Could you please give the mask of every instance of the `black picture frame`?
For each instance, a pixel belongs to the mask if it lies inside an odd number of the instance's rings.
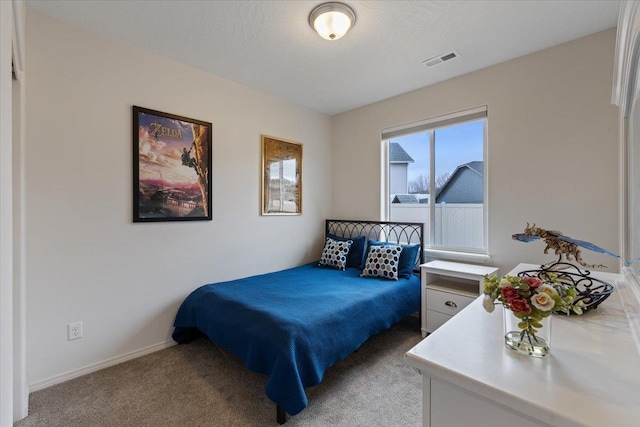
[[[212,220],[212,189],[211,180],[212,158],[212,123],[136,106],[132,106],[133,122],[132,128],[133,152],[133,222],[197,221]]]

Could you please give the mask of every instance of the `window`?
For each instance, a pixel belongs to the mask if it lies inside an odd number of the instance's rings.
[[[486,164],[485,160],[487,125],[487,107],[482,107],[436,118],[383,130],[382,137],[387,157],[383,186],[387,195],[383,211],[389,220],[400,222],[423,222],[425,226],[425,241],[426,249],[468,253],[486,254]]]

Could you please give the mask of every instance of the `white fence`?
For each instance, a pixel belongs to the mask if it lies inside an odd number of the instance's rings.
[[[441,203],[436,205],[435,220],[435,237],[434,242],[437,246],[457,248],[484,249],[483,216],[483,204],[469,204]],[[406,222],[420,222],[424,223],[425,242],[430,242],[430,225],[429,204],[391,204],[390,217],[391,221]]]

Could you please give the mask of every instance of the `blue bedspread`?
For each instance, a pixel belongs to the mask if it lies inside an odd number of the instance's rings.
[[[290,414],[295,415],[306,407],[308,402],[304,388],[319,384],[326,369],[347,356],[373,335],[389,327],[404,317],[419,310],[420,292],[420,281],[417,276],[397,281],[359,276],[360,271],[352,268],[343,271],[321,268],[312,263],[286,270],[232,281],[202,286],[188,296],[177,313],[173,337],[178,343],[188,342],[190,328],[197,328],[212,340],[241,358],[249,370],[268,375],[266,395]]]

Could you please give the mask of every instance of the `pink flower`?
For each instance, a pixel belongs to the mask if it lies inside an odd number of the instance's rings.
[[[537,288],[543,283],[539,278],[535,277],[527,277],[525,279],[530,287],[535,289]]]
[[[532,310],[526,300],[522,299],[515,299],[511,301],[510,300],[509,307],[514,313],[517,313],[530,314]]]
[[[515,288],[511,287],[503,287],[501,290],[501,295],[504,300],[509,303],[515,299],[519,298],[519,296],[518,292]]]

